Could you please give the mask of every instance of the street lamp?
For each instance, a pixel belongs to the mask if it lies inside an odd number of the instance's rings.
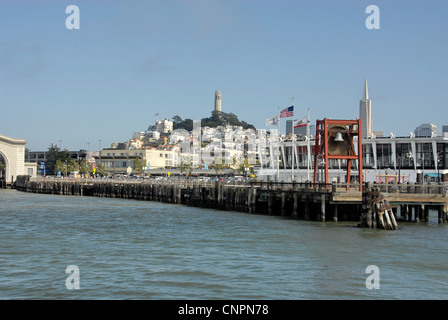
[[[398,179],[398,183],[401,183],[401,158],[398,154],[396,158],[398,159],[399,170]]]
[[[442,153],[443,152],[439,152],[437,155],[437,165],[438,177],[438,181],[439,185],[441,183],[440,170],[440,169],[442,162],[440,158],[440,156]]]
[[[417,164],[421,159],[422,166],[422,170],[423,184],[425,184],[425,180],[424,176],[425,178],[424,171],[424,155],[423,153],[423,158],[419,157],[417,160]]]
[[[319,159],[323,159],[324,157],[324,155],[322,154],[318,154],[317,159],[318,162],[317,169],[319,169],[319,167],[321,164],[325,164],[325,161],[321,161],[319,164]],[[321,170],[321,179],[318,180],[321,180],[322,179],[323,173]]]

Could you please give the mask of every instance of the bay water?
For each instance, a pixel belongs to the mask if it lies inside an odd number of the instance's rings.
[[[256,300],[349,299],[448,299],[448,224],[438,224],[436,212],[431,213],[429,223],[399,222],[399,230],[375,230],[356,228],[356,222],[323,222],[296,220],[290,218],[197,208],[188,206],[136,200],[37,194],[0,189],[0,299],[141,299],[150,300],[173,299],[252,299]],[[79,289],[69,289],[66,280],[74,274],[66,271],[68,266],[74,266],[78,269]],[[369,265],[378,267],[373,283]],[[375,283],[377,288],[369,289],[369,284]]]

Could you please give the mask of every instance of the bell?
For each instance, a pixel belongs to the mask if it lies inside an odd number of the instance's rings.
[[[343,142],[344,140],[342,136],[342,133],[341,132],[337,132],[334,141],[339,142]]]

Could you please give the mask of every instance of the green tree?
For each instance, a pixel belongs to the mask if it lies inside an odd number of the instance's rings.
[[[253,166],[251,166],[250,167],[248,158],[245,158],[243,162],[238,167],[238,172],[242,174],[243,175],[247,174],[246,173],[250,174],[254,174],[254,170]],[[248,170],[245,169],[247,168]]]
[[[192,169],[192,167],[190,163],[185,162],[181,162],[180,166],[179,164],[179,169],[182,174],[184,174],[191,175]]]
[[[70,158],[70,153],[66,150],[60,150],[60,149],[57,145],[51,144],[46,154],[46,161],[45,165],[46,169],[47,170],[52,174],[57,174],[58,170],[56,168],[56,164],[58,159],[64,163]]]
[[[67,170],[67,174],[70,174],[68,173],[79,171],[79,165],[75,159],[71,158],[69,158],[66,163]]]
[[[146,160],[143,160],[139,157],[138,157],[133,160],[133,164],[132,168],[133,172],[139,173],[143,172],[144,169],[142,168],[146,166]]]
[[[100,174],[98,175],[102,176],[106,175],[106,171],[105,167],[101,164],[97,164],[96,167],[96,174]]]
[[[61,175],[64,175],[66,172],[66,167],[65,162],[59,159],[57,159],[55,165],[54,170],[56,174],[60,171]]]
[[[236,115],[232,113],[228,113],[216,111],[212,111],[210,117],[201,119],[201,126],[206,126],[214,128],[223,125],[228,125],[226,124],[237,126],[241,126],[245,129],[256,129],[254,126],[244,121],[240,121]],[[183,120],[180,116],[176,115],[176,116],[172,117],[173,123],[173,129],[184,129],[190,132],[193,130],[193,120],[189,119]]]
[[[82,174],[86,174],[90,176],[93,174],[93,168],[92,164],[87,161],[86,159],[83,159],[80,164],[79,169],[79,173]]]
[[[183,120],[180,116],[177,115],[172,118],[173,122],[173,130],[180,129],[184,129],[187,131],[192,131],[193,129],[193,121],[194,120],[188,119]]]
[[[221,163],[213,161],[212,165],[210,166],[215,170],[216,174],[220,174],[227,166],[224,164],[224,160],[222,161],[221,162]]]

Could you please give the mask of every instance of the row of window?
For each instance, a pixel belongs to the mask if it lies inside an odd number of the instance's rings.
[[[393,153],[391,144],[386,144],[376,143],[376,164],[372,146],[368,144],[363,145],[363,167],[367,169],[372,168],[382,169],[391,168],[412,169],[416,167],[421,168],[436,169],[435,161],[437,161],[437,168],[446,168],[448,164],[448,149],[447,144],[441,143],[437,143],[437,159],[434,159],[433,147],[431,143],[416,143],[415,157],[412,151],[411,143],[396,143],[396,154]],[[299,168],[307,168],[307,148],[304,146],[297,146],[297,160],[294,154],[294,161],[299,164]],[[329,168],[342,168],[346,167],[346,160],[329,159]],[[291,168],[292,157],[291,156],[291,147],[285,147],[285,164],[286,168]],[[314,165],[314,151],[315,147],[311,145],[311,165]],[[269,151],[264,160],[269,163]],[[355,162],[351,162],[355,166]]]

